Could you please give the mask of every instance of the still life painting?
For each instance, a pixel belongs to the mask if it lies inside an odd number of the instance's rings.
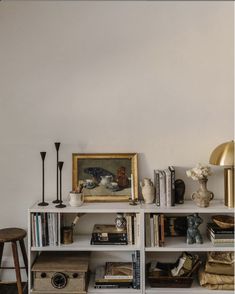
[[[122,153],[120,154],[73,154],[73,190],[78,189],[79,185],[83,184],[83,193],[86,202],[111,202],[128,201],[132,198],[137,199],[138,197],[137,158],[137,153]]]

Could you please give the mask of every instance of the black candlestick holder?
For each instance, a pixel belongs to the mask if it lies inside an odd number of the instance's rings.
[[[59,174],[58,170],[59,170],[58,164],[59,160],[59,152],[60,144],[61,143],[57,142],[56,141],[55,146],[57,154],[56,163],[56,200],[55,200],[52,202],[57,204],[60,203],[59,196]]]
[[[46,206],[48,205],[47,201],[46,203],[44,198],[45,188],[44,173],[44,163],[46,155],[46,152],[40,152],[42,160],[42,202],[38,203],[39,206]]]
[[[63,205],[62,196],[62,170],[64,162],[59,161],[58,164],[59,171],[60,187],[60,193],[59,193],[60,195],[59,204],[55,206],[58,208],[63,208],[67,206],[64,204]]]

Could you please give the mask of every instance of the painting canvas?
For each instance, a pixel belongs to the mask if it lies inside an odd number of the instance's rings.
[[[83,192],[85,197],[85,201],[128,201],[132,196],[132,191],[134,192],[134,196],[136,199],[138,195],[137,188],[138,184],[137,175],[137,153],[131,154],[73,154],[73,190],[76,190],[79,184],[83,184]],[[133,180],[133,190],[131,187],[132,185],[131,176]]]

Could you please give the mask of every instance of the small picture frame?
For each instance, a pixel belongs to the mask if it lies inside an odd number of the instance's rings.
[[[138,200],[138,181],[137,158],[137,153],[115,153],[83,154],[77,153],[72,155],[73,166],[72,177],[72,185],[73,191],[77,190],[79,185],[83,183],[83,193],[85,202],[127,202],[131,199]]]

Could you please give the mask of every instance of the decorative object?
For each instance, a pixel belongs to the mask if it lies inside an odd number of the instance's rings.
[[[234,141],[230,141],[222,144],[216,147],[211,154],[209,161],[209,163],[215,165],[223,166],[225,167],[224,172],[224,204],[230,208],[233,208],[235,203],[234,198]]]
[[[185,184],[183,180],[179,179],[178,178],[175,182],[175,203],[178,204],[183,204],[184,202],[185,186]]]
[[[83,193],[80,193],[76,191],[71,191],[69,194],[69,202],[70,206],[74,207],[78,207],[82,205],[84,201]]]
[[[52,252],[43,252],[37,256],[34,263],[32,267],[32,282],[31,286],[34,292],[43,294],[44,293],[86,293],[87,288],[89,260],[90,252]]]
[[[206,185],[208,180],[207,177],[211,175],[211,170],[209,166],[204,166],[200,164],[197,165],[197,166],[190,170],[186,171],[187,176],[192,178],[194,180],[198,180],[200,185],[198,190],[192,194],[192,198],[197,205],[197,206],[202,207],[208,207],[210,202],[214,197],[214,196],[213,192],[207,190],[207,186]]]
[[[131,192],[131,174],[133,174],[133,186],[135,201],[138,196],[138,185],[137,162],[137,153],[124,153],[122,154],[73,154],[73,190],[75,191],[80,184],[83,183],[84,187],[83,193],[85,202],[112,202],[129,201],[132,195]]]
[[[146,178],[142,181],[144,182],[140,182],[140,187],[141,185],[143,197],[146,204],[150,204],[153,203],[154,199],[155,189],[153,184],[151,180],[151,179]]]
[[[217,224],[220,228],[225,229],[235,228],[234,227],[234,216],[224,215],[214,215],[216,216],[212,216],[212,221]]]
[[[203,240],[200,232],[198,228],[199,226],[203,221],[201,217],[199,217],[198,213],[195,213],[192,215],[187,216],[187,222],[188,226],[187,233],[187,244],[195,244],[193,243],[202,244],[203,242]]]
[[[115,224],[118,231],[122,231],[126,229],[126,226],[127,222],[125,218],[122,213],[118,213],[116,218],[115,220]]]
[[[58,163],[59,172],[60,186],[59,185],[60,189],[60,196],[59,201],[61,202],[57,205],[55,206],[58,208],[63,208],[67,206],[64,203],[63,205],[62,196],[62,170],[64,162],[60,161]]]
[[[55,145],[57,155],[56,160],[56,200],[55,200],[52,202],[57,204],[60,203],[59,198],[59,175],[58,168],[59,156],[59,152],[60,144],[61,143],[58,142],[54,143]]]
[[[44,163],[46,155],[46,152],[40,152],[40,153],[42,160],[42,202],[38,203],[39,206],[47,206],[48,204],[49,203],[45,202],[45,179],[44,181],[45,176],[44,167]]]

